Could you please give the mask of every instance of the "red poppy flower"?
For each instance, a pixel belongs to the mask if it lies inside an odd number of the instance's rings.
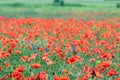
[[[18,50],[17,49],[16,54],[21,54],[21,52],[22,51]]]
[[[36,58],[37,54],[31,54],[31,58],[30,59],[32,60]]]
[[[29,62],[30,60],[31,59],[27,56],[22,56],[21,59],[24,63],[24,61]]]
[[[61,80],[60,77],[61,76],[54,76],[54,80]]]
[[[120,80],[120,78],[115,78],[115,80]]]
[[[32,63],[32,67],[36,69],[41,67],[42,66],[38,63],[34,63],[33,65]]]
[[[86,76],[84,76],[80,79],[83,80],[88,80]]]
[[[13,43],[9,46],[12,48],[16,48],[16,46],[17,48],[16,43]]]
[[[70,80],[68,76],[63,76],[62,75],[61,80]]]
[[[73,64],[77,62],[78,60],[76,57],[72,56],[66,61],[70,64]]]
[[[110,69],[107,75],[107,76],[111,77],[109,76],[114,76],[118,74],[118,72],[113,69]]]
[[[47,72],[42,71],[44,72],[39,73],[37,76],[38,80],[47,80],[48,76],[46,73]]]
[[[110,66],[110,62],[106,61],[101,63],[103,67],[104,67],[106,68]]]
[[[119,70],[120,68],[120,63],[118,66]]]
[[[0,67],[0,71],[2,71],[2,67]]]
[[[95,61],[95,58],[89,58],[91,59],[88,61],[93,62]]]
[[[88,72],[90,68],[89,66],[84,66],[83,68],[83,72]]]
[[[11,54],[12,53],[12,49],[8,49],[8,53]]]
[[[42,57],[43,62],[44,61],[47,61],[48,59],[48,57],[44,56],[46,57]]]
[[[19,80],[24,76],[20,73],[22,72],[15,71],[12,73],[12,77],[16,79],[17,80]]]
[[[22,72],[26,69],[22,66],[17,66],[19,67],[15,69],[19,72]]]
[[[111,54],[109,53],[103,52],[100,56],[99,54],[99,58],[102,59],[111,59]]]

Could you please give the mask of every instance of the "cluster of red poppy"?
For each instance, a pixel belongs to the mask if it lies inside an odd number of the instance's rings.
[[[108,80],[109,78],[113,80],[120,80],[120,58],[119,60],[120,54],[120,20],[119,18],[111,19],[95,20],[93,19],[86,21],[82,19],[79,20],[75,19],[66,19],[68,20],[58,19],[54,18],[54,19],[29,18],[18,18],[20,19],[13,18],[9,18],[1,17],[0,20],[0,62],[1,60],[0,67],[0,80],[10,79],[21,80],[36,80],[34,79],[43,80],[82,80],[97,79],[101,80],[105,79]]]

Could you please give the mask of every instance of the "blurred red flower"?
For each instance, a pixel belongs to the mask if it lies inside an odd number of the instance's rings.
[[[23,77],[22,73],[17,71],[14,71],[12,74],[12,78],[15,78],[17,80],[21,80]]]
[[[42,66],[38,63],[34,63],[33,65],[32,63],[32,67],[36,69],[41,67]]]
[[[113,68],[111,69],[110,69],[107,75],[107,76],[111,77],[109,76],[114,76],[118,74],[117,70],[116,72]]]
[[[0,67],[0,71],[2,71],[2,67]]]
[[[26,69],[22,66],[18,66],[16,69],[16,71],[21,72],[22,72]]]
[[[109,61],[105,61],[101,63],[103,67],[108,68],[106,67],[110,67],[110,62]]]
[[[70,80],[68,76],[63,76],[62,75],[61,80]]]
[[[54,76],[54,80],[61,80],[60,77],[61,76]]]
[[[39,73],[37,76],[38,80],[47,80],[48,76],[46,73],[47,72],[42,71],[44,72]]]

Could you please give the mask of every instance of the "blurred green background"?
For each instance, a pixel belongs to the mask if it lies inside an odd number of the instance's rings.
[[[120,17],[120,0],[60,0],[60,2],[56,3],[54,1],[56,0],[0,0],[0,16],[13,17],[18,17],[16,18],[23,17],[34,17],[51,18],[71,18],[75,17],[80,18],[94,18],[98,19],[105,18]],[[64,5],[63,2],[61,7],[61,5],[61,1],[65,1],[64,2]]]

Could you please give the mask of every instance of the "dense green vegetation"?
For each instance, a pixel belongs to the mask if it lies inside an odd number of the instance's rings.
[[[99,18],[106,17],[112,17],[114,16],[119,17],[120,15],[119,16],[120,11],[118,7],[115,7],[120,5],[118,5],[119,1],[110,1],[89,2],[89,3],[81,1],[77,2],[77,0],[75,1],[76,0],[71,0],[67,1],[65,0],[65,5],[63,7],[58,4],[54,4],[53,1],[54,0],[43,0],[45,1],[41,0],[33,0],[35,1],[29,0],[30,1],[26,0],[1,0],[0,3],[0,16],[13,17],[38,17],[49,18],[53,17],[60,18],[58,17],[66,18],[66,16],[71,17],[79,17],[77,18],[86,17],[95,17],[91,15],[94,15],[92,14],[97,15],[98,13],[99,17]]]

